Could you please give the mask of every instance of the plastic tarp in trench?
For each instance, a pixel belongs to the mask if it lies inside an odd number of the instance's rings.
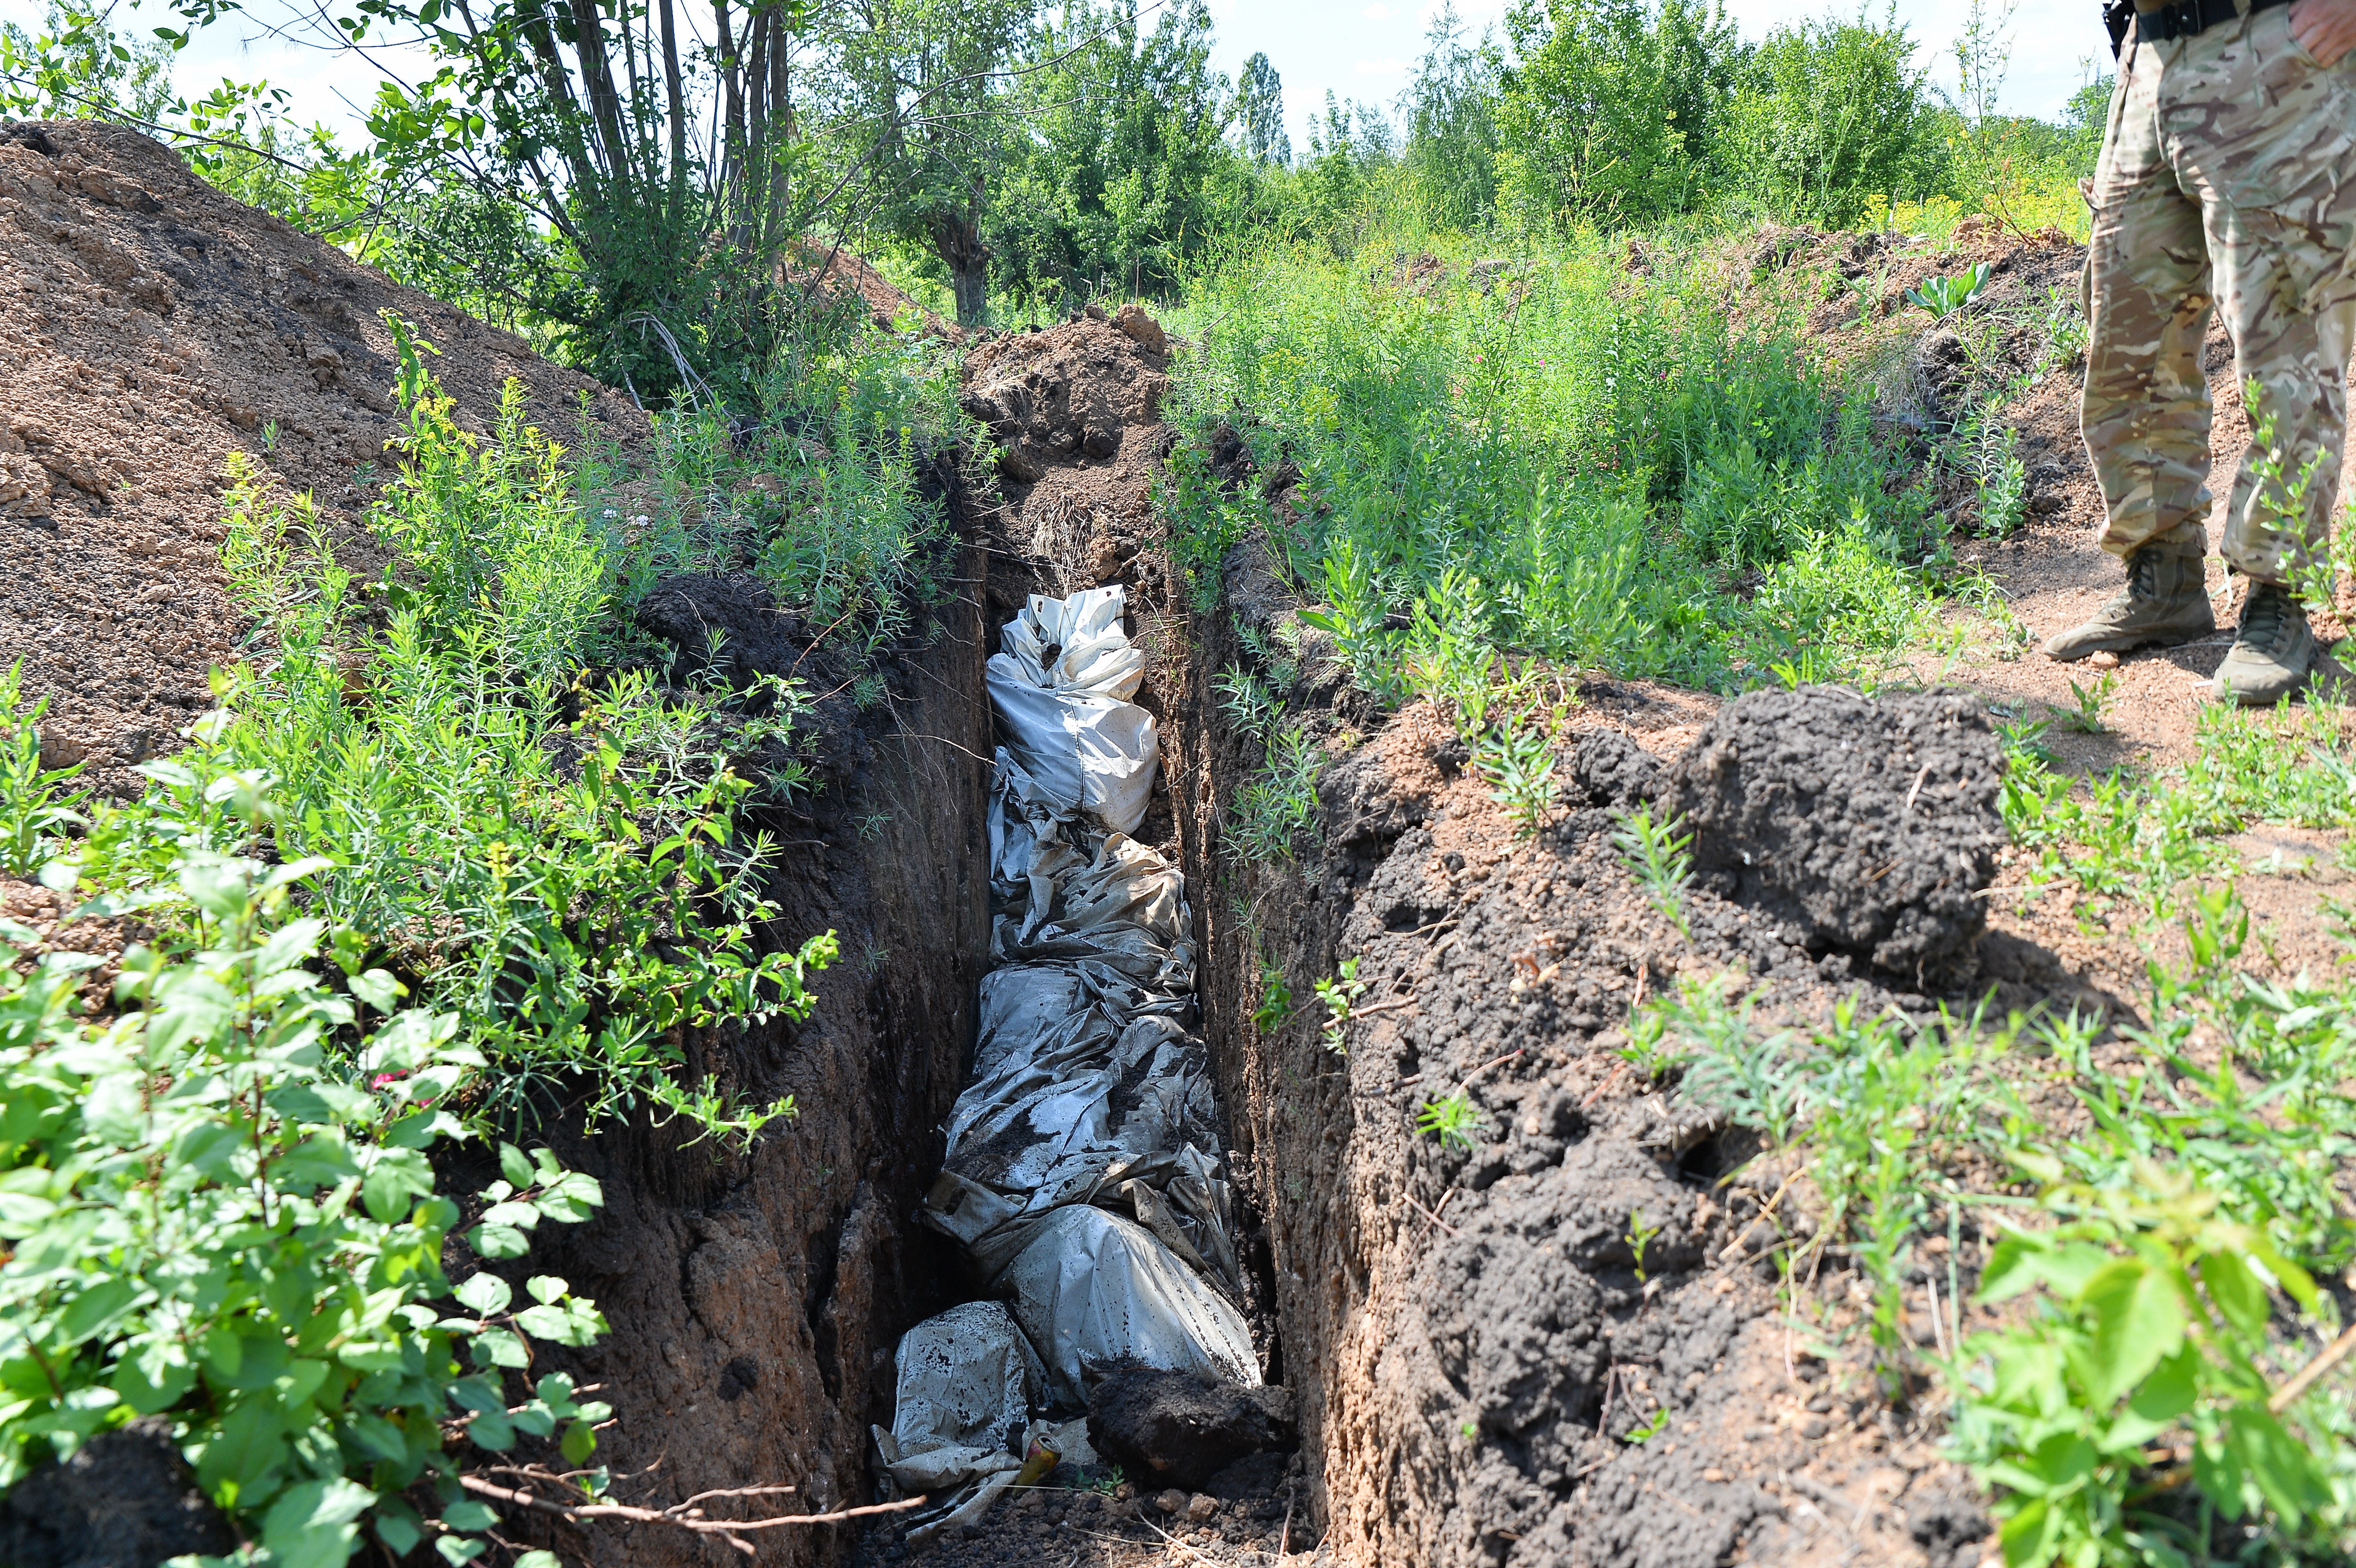
[[[1090,1370],[1117,1362],[1202,1371],[1248,1385],[1261,1380],[1238,1300],[1239,1278],[1208,1051],[1194,1030],[1195,958],[1182,874],[1156,852],[1127,837],[1143,820],[1159,757],[1151,716],[1133,703],[1145,662],[1121,630],[1124,593],[1116,586],[1058,600],[1032,597],[988,664],[988,688],[1001,728],[990,821],[993,969],[982,980],[975,1066],[948,1121],[945,1168],[925,1202],[923,1218],[963,1244],[999,1301],[968,1303],[911,1329],[899,1347],[894,1428],[874,1435],[897,1487],[952,1498],[916,1535],[971,1516],[1014,1477],[1027,1441],[1083,1442],[1084,1421],[1055,1429],[1033,1420],[1040,1405],[1079,1411]]]

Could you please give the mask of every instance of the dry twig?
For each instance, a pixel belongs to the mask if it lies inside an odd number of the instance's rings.
[[[781,1527],[826,1524],[900,1512],[923,1505],[925,1497],[810,1515],[781,1515],[749,1520],[715,1520],[703,1518],[701,1505],[709,1499],[779,1495],[795,1491],[791,1486],[764,1486],[704,1491],[669,1508],[658,1509],[621,1504],[557,1501],[471,1474],[459,1477],[463,1488],[486,1499],[581,1523],[601,1519],[669,1526],[698,1534],[716,1536],[748,1556],[755,1554],[755,1546],[739,1534]],[[573,1477],[535,1467],[500,1467],[497,1472],[526,1482],[569,1487]]]

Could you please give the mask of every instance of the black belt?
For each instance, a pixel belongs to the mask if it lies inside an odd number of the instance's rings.
[[[2139,10],[2136,15],[2136,34],[2140,41],[2158,42],[2194,36],[2211,27],[2239,21],[2244,14],[2233,0],[2179,0],[2158,10]],[[2291,0],[2248,0],[2247,14],[2253,15],[2287,4]]]

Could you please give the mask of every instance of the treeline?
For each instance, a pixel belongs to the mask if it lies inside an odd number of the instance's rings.
[[[1444,9],[1404,92],[1391,104],[1325,101],[1297,153],[1286,133],[1281,77],[1258,55],[1233,80],[1212,67],[1213,24],[1204,0],[1104,5],[1094,0],[616,0],[557,8],[541,0],[356,0],[321,12],[344,44],[420,42],[440,65],[426,80],[381,86],[360,149],[287,125],[266,88],[229,83],[195,103],[161,91],[155,45],[115,38],[83,0],[57,0],[43,35],[11,29],[0,44],[0,106],[17,113],[115,112],[216,138],[189,149],[208,175],[415,284],[534,336],[556,355],[647,391],[739,373],[777,351],[779,283],[806,268],[809,244],[848,243],[914,283],[930,280],[966,325],[1040,319],[1097,294],[1164,296],[1219,246],[1304,239],[1348,249],[1371,216],[1390,227],[1532,234],[1702,218],[1860,226],[1923,201],[2027,215],[2093,166],[2107,81],[2090,82],[2058,124],[1995,113],[2004,51],[1975,0],[1952,94],[1893,15],[1794,24],[1746,43],[1716,0],[1517,0],[1501,28],[1478,37]],[[190,28],[217,22],[229,0],[169,0]]]

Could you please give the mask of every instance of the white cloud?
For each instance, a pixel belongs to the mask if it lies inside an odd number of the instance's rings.
[[[1398,15],[1395,9],[1386,5],[1376,4],[1365,6],[1362,13],[1366,19],[1378,21],[1385,20]]]
[[[1405,69],[1404,63],[1397,59],[1357,60],[1353,68],[1359,76],[1381,76],[1400,74]]]

